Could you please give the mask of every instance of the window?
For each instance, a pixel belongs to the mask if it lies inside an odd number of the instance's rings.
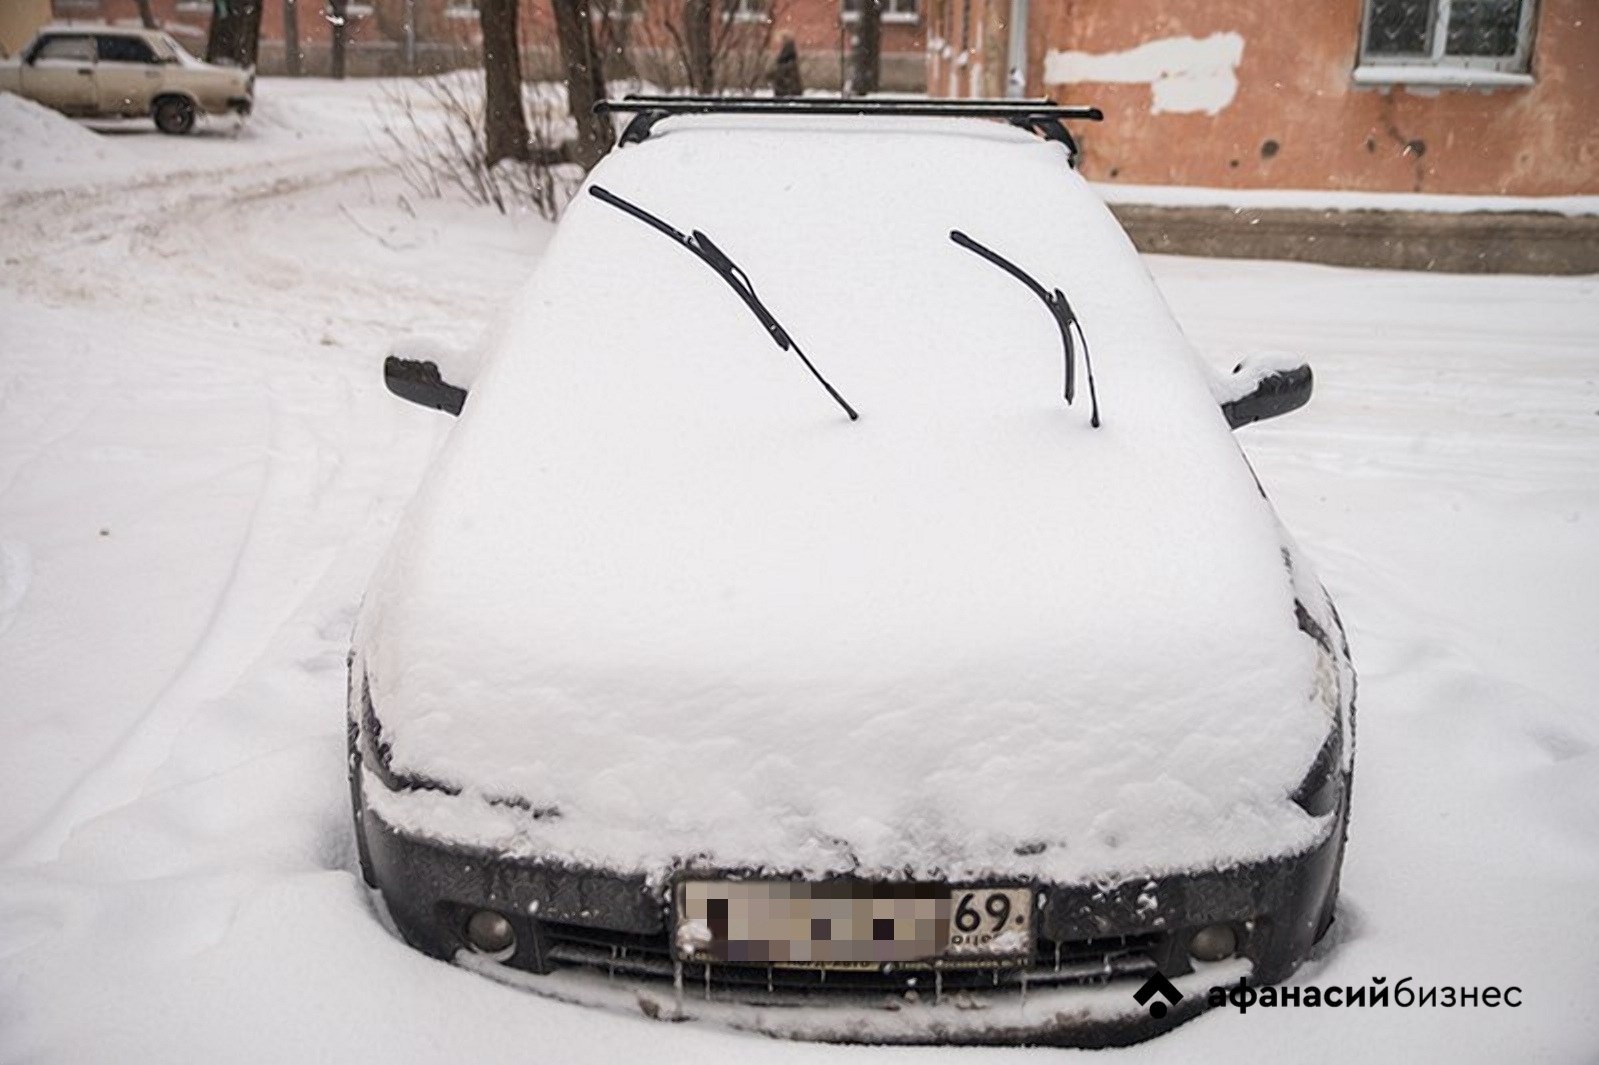
[[[735,21],[763,22],[769,20],[771,0],[722,0],[722,9],[725,15],[731,16]]]
[[[158,61],[151,48],[144,40],[134,37],[106,35],[98,37],[98,57],[100,61],[129,63],[154,64]]]
[[[95,55],[95,45],[93,39],[87,36],[65,36],[58,35],[45,38],[37,48],[33,57],[35,61],[50,61],[80,63],[93,63]]]
[[[883,22],[888,23],[902,22],[910,24],[919,20],[919,0],[880,0],[880,4]],[[860,0],[842,0],[842,17],[845,22],[857,21],[860,16]]]
[[[445,17],[455,19],[478,19],[478,5],[477,0],[447,0],[444,11]]]
[[[1523,73],[1528,69],[1534,0],[1367,0],[1361,55],[1362,67],[1418,66]]]
[[[597,23],[623,23],[641,19],[645,15],[643,0],[590,0],[589,7],[590,13]]]

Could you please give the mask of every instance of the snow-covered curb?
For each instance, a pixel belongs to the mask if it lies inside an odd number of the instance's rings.
[[[1093,189],[1110,205],[1177,207],[1226,207],[1243,210],[1254,209],[1420,212],[1455,214],[1478,212],[1511,213],[1520,212],[1552,213],[1575,217],[1599,215],[1599,196],[1524,197],[1280,189],[1234,189],[1176,186],[1158,186],[1092,182]]]

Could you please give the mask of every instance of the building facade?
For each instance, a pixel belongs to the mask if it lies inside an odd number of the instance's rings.
[[[1541,196],[1599,194],[1599,0],[1323,0],[1297,4],[1257,0],[928,0],[929,90],[937,96],[1000,95],[1011,90],[1104,108],[1105,123],[1080,126],[1084,173],[1095,179],[1139,184]],[[1012,11],[1024,20],[1024,48],[1013,48]]]
[[[716,15],[716,48],[734,88],[764,82],[765,73],[785,37],[795,39],[807,87],[838,87],[850,45],[859,0],[721,0]],[[481,41],[475,0],[347,0],[347,71],[353,75],[396,75],[434,72],[477,63]],[[680,21],[684,0],[591,0],[598,40],[607,54],[608,74],[671,84],[681,76],[672,23]],[[297,40],[303,73],[325,74],[329,72],[334,10],[328,0],[264,0],[259,69],[269,75],[287,70],[286,40]],[[920,92],[926,83],[922,0],[883,0],[883,88]],[[556,78],[560,71],[550,0],[521,0],[524,63],[531,78]],[[214,0],[151,0],[158,22],[194,50],[202,52]],[[45,0],[57,20],[138,22],[136,0]]]

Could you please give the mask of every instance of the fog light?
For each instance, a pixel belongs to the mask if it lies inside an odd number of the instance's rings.
[[[1232,926],[1225,924],[1216,924],[1202,928],[1193,934],[1189,942],[1188,951],[1194,959],[1207,962],[1219,961],[1232,956],[1237,950],[1237,938]]]
[[[516,943],[515,928],[502,914],[488,910],[479,910],[472,915],[466,926],[466,938],[469,946],[476,952],[498,960],[509,958],[514,952]]]

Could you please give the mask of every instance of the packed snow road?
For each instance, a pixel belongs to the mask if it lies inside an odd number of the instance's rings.
[[[386,344],[410,332],[468,343],[515,293],[550,234],[545,222],[418,199],[382,166],[371,132],[379,87],[265,81],[252,123],[181,141],[135,130],[96,135],[0,96],[0,775],[0,1061],[561,1060],[953,1060],[956,1052],[855,1050],[764,1041],[697,1025],[668,1025],[546,1001],[425,959],[394,940],[355,876],[343,773],[343,662],[365,578],[449,420],[391,400],[378,378]],[[1342,607],[1361,672],[1358,782],[1341,914],[1330,945],[1297,976],[1303,986],[1521,987],[1520,1007],[1221,1010],[1116,1060],[1593,1061],[1599,1049],[1594,958],[1599,951],[1599,428],[1599,279],[1469,278],[1220,261],[1151,260],[1151,267],[1189,333],[1219,366],[1252,348],[1299,351],[1317,367],[1317,397],[1305,412],[1238,434],[1255,468]],[[957,1052],[975,1059],[1034,1060],[1038,1051]]]

